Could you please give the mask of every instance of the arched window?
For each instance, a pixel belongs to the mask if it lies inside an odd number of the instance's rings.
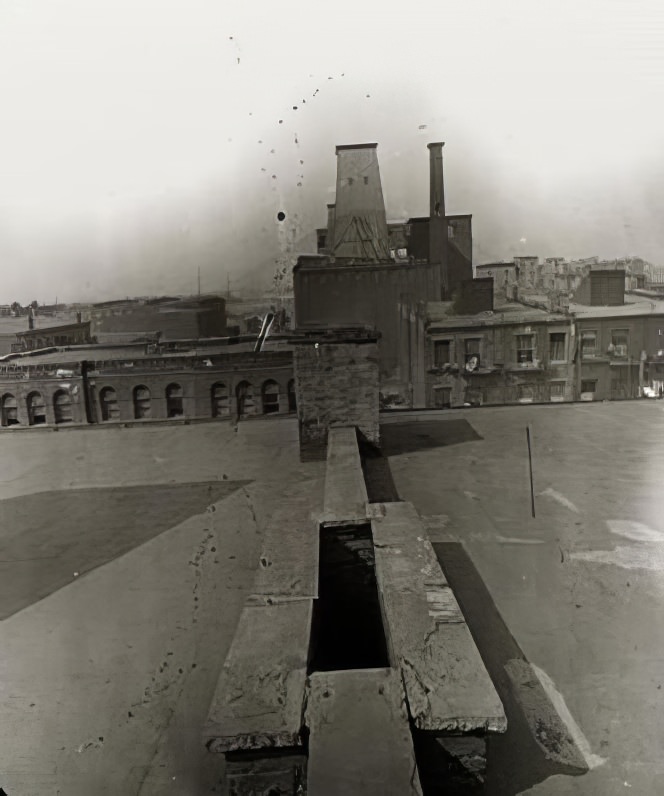
[[[239,416],[255,414],[256,410],[253,394],[253,386],[247,381],[241,381],[236,388],[237,410],[237,415]]]
[[[273,380],[269,380],[264,383],[262,389],[262,409],[264,414],[279,412],[279,385]]]
[[[183,406],[183,391],[182,386],[176,383],[172,383],[167,386],[166,391],[167,417],[178,417],[184,415]]]
[[[101,413],[102,421],[107,421],[119,419],[120,412],[115,389],[111,387],[106,387],[101,390],[99,395],[100,399]]]
[[[288,400],[288,408],[289,412],[297,412],[297,406],[295,384],[295,379],[290,379],[287,386]]]
[[[29,425],[35,425],[46,424],[46,409],[43,397],[40,392],[31,392],[27,398],[27,404]]]
[[[0,408],[1,424],[3,426],[19,425],[16,397],[12,394],[6,393],[8,394],[3,395]]]
[[[73,422],[73,415],[71,397],[67,390],[58,390],[54,395],[53,401],[55,422],[55,424]]]
[[[149,389],[143,385],[139,385],[133,389],[134,418],[138,419],[149,418],[151,415],[151,394]]]
[[[226,385],[222,383],[215,383],[211,389],[211,401],[212,417],[219,417],[228,415],[230,411],[229,391]]]

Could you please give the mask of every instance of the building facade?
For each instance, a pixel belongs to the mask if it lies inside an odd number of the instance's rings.
[[[87,357],[74,361],[62,352],[0,364],[0,418],[2,427],[143,421],[172,418],[244,418],[259,414],[282,414],[296,411],[296,401],[292,350],[276,351],[165,355],[146,356],[141,350],[122,348],[97,352],[92,348],[77,352]]]
[[[293,272],[296,326],[299,330],[328,328],[359,327],[376,330],[380,334],[379,361],[380,387],[383,399],[405,407],[411,403],[409,376],[402,358],[399,307],[402,301],[419,302],[436,301],[454,296],[465,281],[472,280],[472,220],[470,215],[447,215],[445,206],[442,143],[428,144],[430,165],[429,216],[400,222],[387,223],[375,143],[337,147],[337,201],[327,207],[327,227],[318,229],[318,255],[300,256]]]
[[[426,407],[435,408],[541,402],[556,402],[574,400],[574,369],[573,362],[575,331],[572,319],[564,314],[556,314],[516,304],[508,304],[473,315],[455,315],[451,305],[444,303],[429,303],[426,308],[424,331],[422,388],[418,391]]]

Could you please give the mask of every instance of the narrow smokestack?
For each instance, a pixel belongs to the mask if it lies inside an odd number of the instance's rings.
[[[429,230],[429,262],[440,264],[441,298],[444,300],[450,297],[449,278],[447,263],[447,223],[445,213],[443,162],[442,150],[445,143],[438,142],[428,144],[430,155],[430,207]]]
[[[332,253],[334,249],[335,216],[335,210],[336,206],[333,202],[332,204],[327,204],[327,223],[326,246],[325,245],[326,250]]]
[[[367,144],[336,146],[337,162],[336,202],[334,224],[334,235],[330,251],[335,257],[366,261],[390,260],[386,217],[376,150],[377,144]]]
[[[428,143],[428,147],[430,154],[430,217],[445,217],[444,181],[443,170],[443,152],[444,142]]]
[[[29,310],[28,321],[28,329],[30,330],[34,329],[34,318],[33,309],[31,306]]]

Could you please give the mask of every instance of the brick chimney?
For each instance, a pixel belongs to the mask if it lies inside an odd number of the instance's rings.
[[[336,146],[337,166],[336,196],[333,237],[328,244],[329,251],[334,257],[370,262],[390,260],[386,216],[375,142],[368,144]]]
[[[447,225],[445,211],[443,160],[443,142],[437,142],[428,144],[430,156],[430,205],[429,228],[429,262],[438,263],[440,267],[442,298],[448,298],[449,288],[449,282],[447,270]]]
[[[327,223],[326,246],[326,251],[332,251],[334,237],[335,221],[335,210],[336,206],[333,202],[332,204],[327,204]]]

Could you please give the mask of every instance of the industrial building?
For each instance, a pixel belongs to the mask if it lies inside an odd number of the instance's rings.
[[[406,295],[413,302],[450,300],[472,276],[472,238],[471,215],[447,215],[445,201],[442,143],[428,144],[430,165],[429,216],[391,224],[387,223],[377,155],[377,143],[337,146],[336,202],[328,206],[328,227],[318,230],[318,254],[300,256],[294,270],[295,311],[296,327],[300,330],[363,326],[380,331],[379,366],[381,393],[394,395],[398,403],[409,405],[410,387],[401,354],[397,305]]]

